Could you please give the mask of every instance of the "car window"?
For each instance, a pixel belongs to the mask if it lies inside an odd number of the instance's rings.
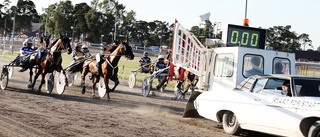
[[[264,60],[262,56],[258,55],[245,55],[244,57],[243,68],[243,72],[242,72],[244,77],[248,77],[254,75],[261,75],[265,74],[263,72],[264,65],[263,67],[264,61]]]
[[[290,74],[290,63],[289,59],[283,58],[275,58],[273,61],[273,74]]]
[[[281,94],[282,92],[282,87],[283,83],[287,80],[279,79],[269,79],[268,82],[267,82],[265,87],[262,92],[263,95],[283,95]]]
[[[233,58],[233,54],[217,54],[215,60],[214,75],[220,77],[231,77],[233,74],[234,63]]]
[[[296,91],[298,96],[307,96],[320,97],[320,89],[319,91],[320,84],[320,80],[318,79],[294,79],[294,83]]]
[[[251,77],[249,78],[248,78],[241,82],[236,88],[244,91],[249,91],[253,84],[255,80],[255,78]]]
[[[253,88],[252,92],[255,93],[260,93],[262,90],[267,80],[268,79],[258,79]]]

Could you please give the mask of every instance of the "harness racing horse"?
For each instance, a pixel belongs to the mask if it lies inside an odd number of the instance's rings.
[[[45,77],[47,73],[51,73],[55,70],[59,72],[63,69],[61,64],[62,62],[61,50],[67,50],[68,55],[69,54],[73,51],[72,50],[70,43],[70,38],[69,40],[68,36],[62,36],[60,33],[60,38],[55,40],[52,44],[48,46],[48,49],[45,49],[42,54],[43,54],[40,59],[40,63],[38,64],[39,70],[36,74],[34,78],[34,80],[31,87],[33,91],[34,86],[39,75],[41,74],[42,76],[41,82],[37,90],[37,93],[40,93],[42,85],[45,83]],[[65,75],[65,71],[63,71],[64,76]],[[67,84],[67,77],[66,79],[65,78]]]
[[[95,56],[89,56],[91,57],[87,57],[69,66],[68,66],[66,70],[71,74],[78,72],[82,72],[83,68],[83,65],[85,61],[90,62],[97,59],[96,58]],[[104,54],[110,54],[118,47],[119,43],[116,41],[110,45],[104,52]]]
[[[108,99],[110,99],[109,92],[113,92],[119,83],[118,76],[117,78],[118,68],[118,63],[122,55],[126,57],[131,60],[135,58],[133,54],[132,49],[126,42],[121,42],[114,50],[111,54],[106,54],[102,59],[101,63],[98,63],[99,68],[96,66],[97,62],[96,58],[89,60],[89,59],[84,62],[82,74],[82,86],[83,84],[82,94],[86,93],[85,92],[85,77],[89,71],[92,73],[93,82],[92,87],[92,94],[94,98],[95,96],[95,86],[97,82],[99,82],[100,77],[103,77],[107,95]],[[114,81],[115,84],[113,88],[109,90],[108,82],[109,84],[109,79],[113,81]],[[114,47],[115,46],[111,47],[114,48]]]
[[[182,68],[179,68],[173,65],[172,60],[171,54],[169,52],[169,55],[167,57],[168,62],[167,62],[170,67],[168,73],[169,73],[167,79],[167,80],[171,81],[173,76],[177,79],[178,83],[176,86],[177,90],[178,88],[178,93],[182,95],[180,96],[183,98],[185,98],[185,95],[188,91],[190,87],[191,91],[193,91],[198,81],[198,76]],[[187,85],[185,90],[183,91],[182,83],[184,82],[187,82]],[[162,85],[167,81],[164,81],[160,84]],[[178,99],[181,97],[177,98]]]
[[[28,63],[27,67],[29,70],[29,77],[30,75],[29,79],[28,88],[31,88],[32,86],[32,82],[33,70],[32,72],[33,67],[40,63],[40,58],[39,54],[41,54],[41,50],[39,49],[43,49],[42,50],[44,49],[40,47],[47,47],[45,46],[49,45],[51,35],[47,36],[44,36],[44,35],[40,38],[40,42],[41,46],[33,53],[29,54],[29,56],[27,56],[27,59],[29,59],[29,63]]]

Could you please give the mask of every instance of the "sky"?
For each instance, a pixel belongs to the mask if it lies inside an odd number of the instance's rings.
[[[246,0],[118,0],[118,2],[126,6],[126,10],[128,11],[132,10],[136,12],[136,20],[152,21],[155,20],[165,21],[173,24],[176,18],[179,21],[181,25],[188,29],[189,29],[193,26],[199,26],[199,21],[198,16],[208,13],[212,14],[209,19],[212,22],[221,22],[222,27],[227,24],[243,25],[243,20],[245,17],[245,12]],[[320,44],[320,27],[316,25],[320,25],[320,0],[247,0],[247,17],[249,20],[249,27],[261,27],[265,29],[275,26],[282,26],[291,25],[291,31],[295,31],[299,35],[303,33],[309,34],[309,35],[315,50]],[[42,7],[48,7],[49,0],[31,0],[36,4],[36,8],[39,13],[42,13]],[[90,5],[91,0],[72,0],[72,4],[77,4],[82,2],[86,2]],[[50,0],[50,4],[61,1],[59,0]],[[16,2],[18,0],[12,0],[12,2]]]

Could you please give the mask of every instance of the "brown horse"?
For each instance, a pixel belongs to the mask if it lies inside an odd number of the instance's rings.
[[[42,85],[45,83],[45,77],[47,73],[53,73],[51,72],[56,71],[60,72],[62,69],[65,76],[65,72],[63,69],[61,64],[62,62],[62,58],[61,54],[62,50],[67,50],[68,55],[69,54],[73,51],[72,50],[70,43],[70,38],[69,40],[68,36],[64,36],[60,35],[60,38],[55,40],[52,44],[47,47],[49,48],[44,50],[40,59],[40,63],[36,65],[38,65],[39,69],[37,73],[34,78],[34,80],[31,87],[33,91],[34,86],[39,75],[41,74],[42,76],[41,82],[37,90],[38,93],[40,93]],[[67,79],[65,79],[66,81],[67,84]]]
[[[164,81],[160,84],[162,85],[167,81],[173,80],[172,79],[173,75],[177,80],[177,84],[176,87],[178,90],[178,91],[182,96],[183,99],[188,91],[190,87],[191,91],[193,91],[198,81],[198,76],[182,68],[179,68],[173,65],[172,62],[172,58],[170,52],[167,57],[167,64],[171,66],[170,67],[168,73],[169,73],[166,81]],[[187,85],[185,90],[183,91],[182,83],[184,82],[187,82]]]
[[[89,71],[92,73],[93,82],[92,87],[92,92],[94,98],[95,96],[95,86],[98,81],[99,83],[99,78],[102,77],[104,78],[104,83],[106,87],[106,91],[108,99],[110,99],[109,92],[113,92],[119,83],[118,76],[117,78],[118,68],[118,63],[122,55],[124,55],[130,60],[134,59],[134,54],[133,56],[132,48],[127,44],[129,43],[121,42],[118,46],[108,47],[111,48],[115,50],[110,54],[106,54],[101,60],[104,60],[99,62],[101,62],[102,63],[98,63],[99,68],[96,66],[97,62],[96,63],[96,58],[89,59],[85,61],[83,65],[82,77],[82,86],[83,84],[82,94],[86,93],[85,92],[85,77]],[[114,88],[110,89],[109,90],[108,82],[109,84],[109,79],[115,82]]]

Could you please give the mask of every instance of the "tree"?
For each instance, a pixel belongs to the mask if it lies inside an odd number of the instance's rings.
[[[306,50],[306,45],[312,48],[313,48],[312,43],[313,42],[309,39],[309,35],[304,33],[300,35],[298,36],[300,37],[298,37],[301,44],[302,46],[303,44],[303,50]]]
[[[300,47],[299,38],[298,38],[296,33],[290,31],[291,27],[292,26],[288,25],[284,27],[282,26],[275,26],[271,28],[268,29],[267,34],[267,43],[276,50],[287,50],[291,49],[292,50],[296,50],[300,49]]]
[[[70,0],[65,0],[67,1],[60,1],[56,8],[53,12],[54,30],[54,34],[58,34],[60,33],[65,35],[66,34],[72,34],[72,30],[71,27],[74,22],[73,21],[73,6]]]
[[[0,3],[0,26],[1,30],[3,28],[2,32],[3,30],[4,32],[6,22],[9,20],[8,11],[9,4],[12,2],[9,0],[4,0],[4,2],[2,3]],[[1,15],[5,15],[4,16],[2,19]]]
[[[145,21],[140,20],[136,22],[135,26],[136,30],[135,29],[136,33],[135,31],[136,36],[136,40],[139,41],[144,42],[146,39],[147,41],[150,35],[148,25],[149,23]],[[147,44],[146,42],[145,44]]]
[[[318,46],[317,51],[320,52],[320,46]]]
[[[76,35],[72,37],[78,37],[78,39],[80,38],[80,34],[82,33],[84,38],[86,38],[86,34],[90,32],[90,30],[86,22],[85,14],[89,12],[91,9],[89,5],[86,4],[88,3],[79,3],[81,4],[76,4],[73,13],[73,19],[74,23],[73,24],[75,25],[73,29],[74,29],[74,35]]]
[[[120,27],[121,33],[122,31],[127,41],[131,41],[130,40],[132,37],[132,35],[135,30],[134,26],[135,26],[136,19],[135,18],[136,13],[133,11],[131,11],[127,13],[125,17],[124,15],[123,22],[121,29]]]
[[[31,31],[32,26],[31,22],[36,18],[39,18],[38,14],[35,8],[35,4],[30,0],[19,0],[17,4],[16,15],[16,26],[15,28],[17,32],[26,29],[30,31]]]

